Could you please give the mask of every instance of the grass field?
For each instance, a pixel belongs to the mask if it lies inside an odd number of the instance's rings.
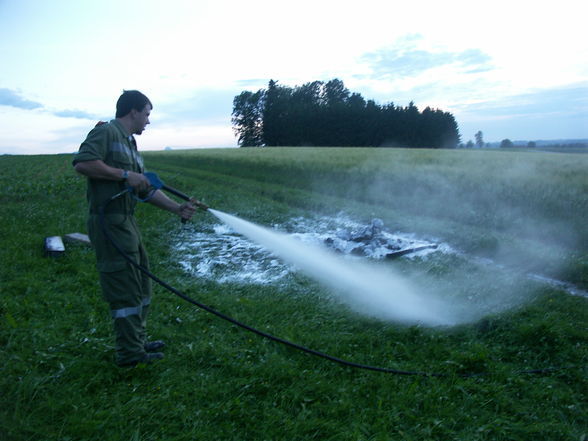
[[[218,223],[210,214],[200,212],[187,228],[167,214],[147,205],[139,207],[138,217],[155,273],[192,297],[246,323],[273,334],[354,362],[405,370],[444,373],[445,377],[399,376],[342,367],[254,336],[186,303],[157,287],[149,325],[151,336],[167,340],[166,359],[155,365],[123,370],[115,367],[108,307],[100,295],[91,248],[69,243],[65,255],[56,259],[42,256],[44,237],[85,231],[85,181],[72,171],[70,155],[0,157],[1,250],[0,283],[0,440],[585,440],[588,435],[586,362],[588,358],[588,299],[523,277],[531,271],[588,289],[588,230],[584,222],[588,207],[588,155],[491,151],[453,151],[378,149],[265,148],[146,152],[146,165],[170,185],[203,200],[212,207],[267,226],[284,225],[293,217],[334,216],[341,212],[362,222],[379,216],[388,228],[436,238],[459,250],[462,254],[419,260],[402,259],[387,263],[407,277],[420,280],[424,287],[456,296],[498,296],[525,299],[514,307],[459,326],[445,327],[406,326],[359,315],[333,299],[324,287],[298,273],[280,285],[224,284],[187,275],[175,259],[172,240]],[[525,370],[549,367],[565,368],[541,374],[520,374]],[[491,259],[495,266],[478,265],[473,257]]]

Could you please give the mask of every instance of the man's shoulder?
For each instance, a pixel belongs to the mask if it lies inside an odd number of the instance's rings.
[[[90,131],[81,145],[78,152],[75,157],[74,163],[79,162],[97,159],[104,159],[110,147],[113,143],[120,142],[120,137],[118,131],[112,124],[112,122],[99,121]]]
[[[108,122],[102,121],[97,122],[92,130],[88,134],[87,140],[93,139],[97,140],[101,140],[104,142],[124,142],[127,137],[125,134],[124,129],[120,127],[116,120],[113,120]]]
[[[99,121],[97,122],[92,130],[93,132],[106,133],[116,133],[118,130],[115,124],[114,125],[114,120],[112,121]]]

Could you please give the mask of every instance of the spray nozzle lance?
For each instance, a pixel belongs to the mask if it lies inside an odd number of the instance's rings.
[[[143,202],[148,202],[153,196],[155,192],[160,189],[170,193],[206,211],[209,207],[205,204],[192,197],[189,196],[182,192],[163,183],[156,173],[152,172],[147,172],[143,175],[148,179],[151,189],[147,197],[141,198],[136,195],[133,188],[128,185],[126,189],[115,195],[110,199],[113,200],[128,192],[137,199]]]
[[[151,172],[147,172],[143,175],[149,180],[151,186],[155,190],[161,189],[170,193],[184,200],[193,204],[206,211],[209,207],[203,203],[194,198],[187,195],[182,192],[163,183],[156,173]]]
[[[158,176],[158,175],[152,172],[147,172],[144,174],[150,182],[151,187],[155,190],[161,189],[170,193],[190,203],[195,205],[205,211],[208,210],[208,206],[204,204],[196,199],[187,195],[180,191],[164,184]],[[186,223],[188,219],[182,218],[181,222]]]

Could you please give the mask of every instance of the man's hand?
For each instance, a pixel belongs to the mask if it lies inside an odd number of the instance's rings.
[[[188,220],[193,216],[196,211],[195,207],[193,206],[192,202],[187,202],[183,204],[181,204],[178,208],[178,213],[182,220]]]
[[[93,161],[79,162],[75,165],[75,170],[79,173],[89,178],[94,179],[116,181],[121,181],[123,178],[123,174],[124,170],[106,165],[102,160],[91,160]],[[130,186],[138,194],[147,191],[150,185],[149,180],[142,174],[129,171],[128,173],[126,185]]]
[[[150,183],[148,179],[144,174],[132,172],[128,172],[127,185],[133,189],[136,194],[140,194],[147,191],[150,187]]]
[[[183,222],[189,220],[194,214],[196,210],[192,202],[191,201],[180,204],[175,201],[171,199],[160,190],[157,190],[149,201],[153,205],[171,212],[181,217]]]
[[[194,198],[193,197],[190,201],[190,203],[196,206],[204,211],[207,211],[209,207],[205,204]]]

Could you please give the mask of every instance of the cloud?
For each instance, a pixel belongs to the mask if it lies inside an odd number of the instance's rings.
[[[87,119],[105,119],[85,111],[79,110],[59,110],[52,112],[55,116],[66,118]],[[105,118],[108,119],[110,118]]]
[[[226,123],[230,122],[234,97],[241,93],[242,89],[234,87],[223,89],[202,89],[194,91],[183,97],[178,97],[172,98],[160,104],[154,102],[153,122],[158,121],[162,123],[169,123],[173,124],[183,122],[192,122],[197,121],[202,124],[207,124],[216,123],[222,121]],[[161,114],[157,113],[161,110]]]
[[[42,104],[34,101],[28,100],[20,96],[20,94],[10,89],[4,88],[0,88],[0,105],[8,106],[27,110],[31,110],[40,108],[44,108]]]
[[[48,113],[61,118],[92,119],[101,119],[94,114],[80,110],[73,110],[69,109],[59,110],[48,110],[42,103],[30,100],[23,97],[19,93],[7,88],[0,88],[0,105],[26,110],[30,110],[41,109]]]
[[[454,105],[452,111],[460,125],[460,129],[465,140],[478,130],[482,130],[488,140],[498,140],[506,138],[515,139],[558,139],[562,138],[579,139],[588,137],[588,96],[586,92],[588,88],[588,83],[582,82],[565,87],[536,90],[532,92],[504,97],[494,100],[488,100],[460,105]]]
[[[459,65],[467,69],[464,73],[477,73],[489,71],[493,69],[491,62],[492,58],[478,49],[469,49],[455,54],[454,61]]]
[[[239,87],[248,88],[259,88],[259,89],[267,87],[269,80],[270,79],[264,78],[265,79],[257,78],[256,79],[252,79],[238,80],[234,83]]]
[[[413,47],[405,48],[395,47],[364,54],[359,61],[366,63],[372,71],[371,77],[377,79],[411,77],[416,76],[428,70],[444,66],[453,65],[467,73],[475,73],[491,70],[491,57],[477,49],[470,49],[459,52],[433,52]]]
[[[462,111],[490,117],[511,117],[535,115],[556,114],[571,116],[578,116],[582,115],[585,119],[588,115],[588,94],[585,93],[588,89],[588,83],[579,83],[566,87],[554,88],[539,90],[527,93],[510,96],[497,101],[488,101],[460,106],[455,107]]]

